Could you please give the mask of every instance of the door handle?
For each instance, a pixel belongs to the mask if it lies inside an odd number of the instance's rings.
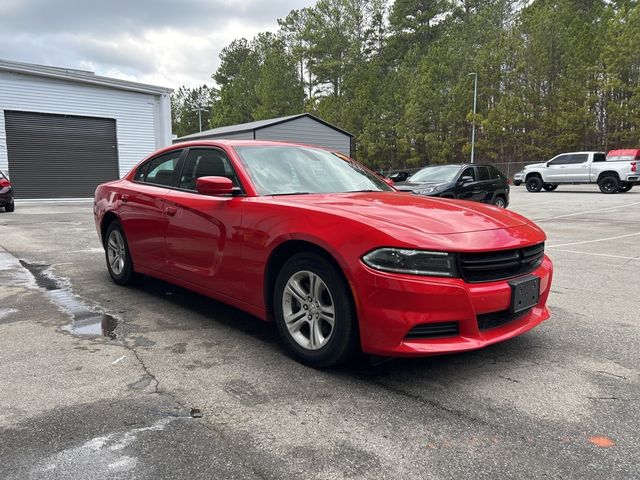
[[[125,203],[127,203],[129,199],[129,195],[128,194],[125,194],[121,195],[121,201]]]
[[[169,216],[174,216],[176,213],[178,208],[170,206],[165,209],[165,213]]]

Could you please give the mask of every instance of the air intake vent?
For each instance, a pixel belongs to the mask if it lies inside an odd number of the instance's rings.
[[[460,254],[459,259],[460,269],[462,277],[468,282],[484,282],[493,281],[510,278],[527,274],[536,269],[542,262],[544,254],[544,243],[519,249],[508,250],[480,253],[464,253]]]
[[[506,310],[477,315],[478,326],[479,330],[485,330],[501,326],[516,320],[529,313],[532,308],[516,313],[509,312],[511,310]]]
[[[412,328],[410,332],[405,337],[409,339],[430,338],[450,337],[459,335],[458,321],[453,321],[451,322],[443,322],[423,324],[418,325]]]

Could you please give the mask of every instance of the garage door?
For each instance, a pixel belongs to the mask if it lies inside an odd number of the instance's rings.
[[[93,197],[95,188],[98,184],[118,178],[118,165],[116,127],[114,119],[45,114],[32,112],[5,111],[5,120],[8,156],[9,175],[14,186],[16,198],[30,199],[39,198],[86,198]]]

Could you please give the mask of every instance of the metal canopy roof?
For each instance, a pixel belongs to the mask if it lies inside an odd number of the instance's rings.
[[[333,129],[353,138],[352,134],[309,113],[303,113],[301,114],[256,121],[228,126],[220,127],[184,136],[173,141],[192,140],[219,136],[233,133],[237,133],[258,130],[267,127],[287,122],[298,118],[307,117],[311,118]]]

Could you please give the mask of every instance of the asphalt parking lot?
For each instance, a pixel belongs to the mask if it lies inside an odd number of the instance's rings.
[[[262,479],[423,478],[640,478],[640,230],[640,188],[618,195],[602,195],[593,186],[563,187],[552,193],[528,194],[523,186],[512,188],[511,209],[536,220],[548,235],[548,252],[555,264],[555,278],[549,303],[553,313],[549,321],[519,338],[476,352],[443,357],[393,361],[374,367],[360,361],[338,369],[319,371],[304,367],[285,356],[272,326],[222,304],[150,278],[135,287],[121,288],[110,282],[93,222],[91,204],[18,204],[14,214],[0,213],[0,478],[258,478]]]

